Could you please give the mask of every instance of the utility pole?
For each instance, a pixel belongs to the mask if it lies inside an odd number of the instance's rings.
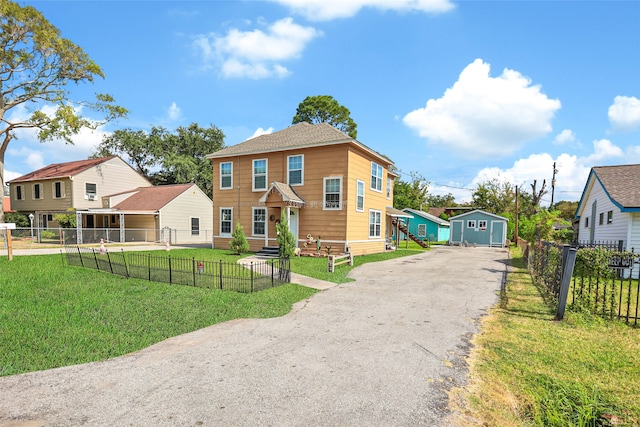
[[[556,174],[558,171],[556,168],[556,162],[554,162],[553,165],[553,174],[551,186],[552,186],[551,203],[550,208],[553,208],[554,202],[554,196],[556,180],[555,179]]]
[[[518,245],[519,239],[518,223],[519,213],[519,190],[517,184],[515,187],[515,225],[514,236],[516,245]]]

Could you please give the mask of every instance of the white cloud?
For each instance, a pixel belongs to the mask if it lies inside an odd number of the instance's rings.
[[[268,129],[264,129],[261,127],[259,127],[253,134],[252,136],[247,139],[249,139],[254,138],[261,135],[274,133],[273,132],[274,128],[272,127],[266,128]]]
[[[362,9],[368,7],[374,8],[383,11],[412,12],[441,13],[448,12],[456,7],[450,0],[350,0],[338,1],[316,0],[272,0],[287,7],[311,20],[320,21],[341,18],[348,18],[354,16]]]
[[[517,71],[505,69],[499,77],[490,77],[490,65],[477,58],[462,71],[457,82],[445,92],[441,98],[428,100],[425,107],[410,112],[403,119],[404,123],[432,143],[446,145],[460,155],[469,158],[503,157],[511,154],[526,142],[545,136],[552,130],[550,122],[560,105],[560,100],[548,98],[537,85],[532,85],[530,80]]]
[[[169,119],[169,120],[174,121],[179,120],[181,117],[181,110],[174,101],[167,111],[167,115]]]
[[[564,153],[554,159],[550,154],[546,153],[531,154],[529,157],[515,161],[512,167],[505,169],[494,167],[481,169],[468,187],[474,188],[477,184],[496,178],[501,181],[506,181],[515,185],[524,185],[523,189],[529,192],[532,191],[530,185],[534,180],[538,180],[538,191],[541,187],[542,181],[546,179],[548,193],[543,199],[543,205],[548,205],[551,197],[551,183],[553,176],[553,164],[556,163],[557,174],[554,201],[565,200],[579,200],[591,167],[610,163],[614,159],[624,156],[623,151],[607,139],[593,141],[594,152],[586,157],[580,157]]]
[[[566,129],[565,129],[559,133],[553,140],[553,144],[558,145],[563,145],[569,143],[575,142],[576,139],[575,134],[572,130]]]
[[[215,64],[219,66],[221,75],[226,78],[246,78],[259,79],[273,76],[280,77],[285,77],[291,73],[282,63],[300,57],[307,44],[323,33],[311,27],[305,27],[294,23],[292,18],[284,18],[267,27],[265,31],[258,29],[250,31],[242,31],[232,27],[225,36],[214,34],[196,36],[193,44],[201,54],[206,65]]]
[[[640,126],[640,99],[635,97],[619,96],[614,97],[614,103],[608,108],[608,115],[610,122],[616,130],[630,131],[634,130]]]

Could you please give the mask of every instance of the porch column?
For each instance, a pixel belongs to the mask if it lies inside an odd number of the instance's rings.
[[[80,211],[76,211],[76,224],[77,240],[77,244],[79,245],[83,243],[82,228],[82,214]]]
[[[119,215],[119,223],[120,239],[120,243],[124,243],[126,238],[125,235],[125,217],[124,213],[120,212]]]

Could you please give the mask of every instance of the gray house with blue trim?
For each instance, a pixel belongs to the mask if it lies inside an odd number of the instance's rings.
[[[623,247],[630,251],[632,247],[637,252],[640,248],[640,164],[626,165],[593,167],[590,172],[575,215],[577,226],[577,239],[582,242],[621,242]]]
[[[450,228],[449,222],[426,212],[409,208],[406,208],[402,210],[413,215],[413,219],[410,220],[408,226],[408,231],[421,239],[429,239],[429,241],[449,241],[450,232],[449,234]],[[404,239],[403,232],[400,237]]]
[[[480,210],[474,210],[472,211],[449,218],[450,228],[450,235],[449,244],[456,245],[469,245],[505,248],[507,237],[507,225],[508,219],[504,217]]]

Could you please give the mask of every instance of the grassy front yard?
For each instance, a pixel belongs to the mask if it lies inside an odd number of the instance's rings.
[[[482,323],[482,331],[474,340],[475,348],[470,359],[471,373],[469,387],[454,393],[460,405],[458,409],[468,416],[460,425],[499,426],[602,426],[614,425],[640,426],[640,330],[625,325],[620,322],[606,322],[599,318],[569,312],[561,323],[554,320],[555,312],[544,303],[537,288],[532,283],[519,249],[512,249],[514,271],[510,274],[506,293],[501,302]]]

